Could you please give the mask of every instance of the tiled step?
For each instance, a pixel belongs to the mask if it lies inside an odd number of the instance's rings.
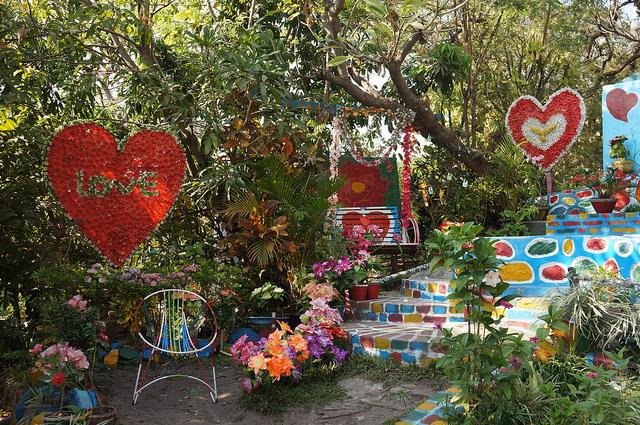
[[[352,302],[351,306],[353,310],[355,320],[362,320],[379,322],[402,323],[410,323],[414,324],[425,323],[445,323],[450,317],[454,323],[464,321],[462,314],[456,314],[454,310],[446,299],[442,302],[435,302],[431,300],[425,300],[417,298],[398,296],[394,293],[382,293],[378,299],[372,300]]]
[[[352,353],[356,355],[367,354],[385,359],[392,358],[400,362],[426,366],[443,355],[444,349],[440,343],[441,333],[431,324],[424,323],[420,324],[372,323],[374,322],[346,322],[344,326],[350,337]]]
[[[413,277],[409,279],[403,279],[400,290],[400,295],[404,297],[427,300],[438,302],[446,302],[446,298],[448,294],[448,290],[449,280],[428,278],[420,279],[416,279]]]

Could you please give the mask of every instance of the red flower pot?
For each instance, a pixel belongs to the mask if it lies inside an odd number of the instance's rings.
[[[349,289],[349,297],[351,301],[363,301],[367,299],[367,295],[368,285],[355,285],[355,286]]]
[[[610,198],[603,199],[601,198],[590,199],[590,201],[596,213],[610,213],[614,211],[616,203],[616,199]]]
[[[367,288],[367,300],[373,300],[378,298],[381,289],[381,285],[377,283],[373,283],[375,284],[369,284]]]

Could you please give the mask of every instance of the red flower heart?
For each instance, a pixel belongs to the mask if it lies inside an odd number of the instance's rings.
[[[638,95],[635,93],[626,93],[623,89],[615,88],[608,93],[606,97],[606,102],[607,108],[613,117],[624,122],[628,122],[628,113],[638,103]]]
[[[582,97],[572,89],[564,88],[554,93],[543,107],[537,99],[530,96],[523,96],[517,99],[510,107],[505,120],[506,127],[513,140],[524,152],[528,158],[542,168],[548,170],[566,153],[578,137],[582,129],[586,113],[586,109]]]
[[[49,148],[47,171],[56,196],[69,215],[78,225],[80,229],[113,264],[121,266],[134,250],[157,226],[164,218],[176,200],[184,178],[185,168],[185,154],[172,135],[164,132],[147,130],[135,133],[121,150],[114,138],[105,128],[93,123],[68,126],[54,136]]]

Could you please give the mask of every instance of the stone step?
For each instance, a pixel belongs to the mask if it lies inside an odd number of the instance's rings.
[[[448,293],[449,280],[445,279],[426,278],[422,279],[417,279],[413,276],[411,279],[402,279],[400,291],[401,296],[438,302],[446,302],[446,298]]]
[[[425,323],[445,323],[449,318],[453,322],[461,322],[465,320],[462,314],[456,314],[454,310],[446,299],[442,302],[438,302],[416,298],[398,296],[394,293],[383,292],[378,299],[372,300],[351,302],[351,306],[354,314],[354,320],[360,320],[380,322],[403,323],[410,323],[414,324]]]
[[[352,354],[361,355],[367,354],[385,359],[393,358],[399,362],[426,366],[443,355],[444,350],[440,343],[441,333],[433,324],[415,324],[377,323],[359,321],[360,322],[345,322],[344,327],[349,335]]]

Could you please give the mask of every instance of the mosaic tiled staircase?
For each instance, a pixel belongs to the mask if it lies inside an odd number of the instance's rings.
[[[447,298],[449,290],[449,275],[430,276],[425,273],[419,273],[402,281],[400,293],[383,293],[375,300],[352,302],[352,321],[347,322],[345,326],[350,335],[353,354],[366,354],[378,356],[384,359],[392,358],[400,362],[426,366],[445,352],[439,342],[441,335],[440,328],[452,329],[454,333],[466,331],[463,313],[456,312],[453,306]],[[541,298],[522,298],[512,302],[513,307],[509,309],[501,307],[494,313],[504,315],[503,323],[510,328],[525,333],[531,332],[532,325],[546,308]]]

